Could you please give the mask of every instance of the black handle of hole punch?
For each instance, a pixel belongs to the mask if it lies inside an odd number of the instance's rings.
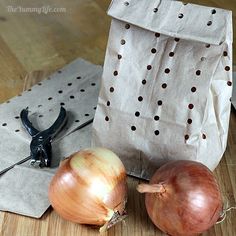
[[[35,128],[34,128],[32,124],[29,120],[28,117],[28,106],[27,108],[22,110],[20,114],[21,119],[22,123],[30,135],[33,136],[37,135],[40,132]]]
[[[60,112],[57,119],[56,120],[52,125],[51,127],[44,131],[46,135],[51,137],[52,140],[62,128],[65,124],[67,120],[67,114],[65,108],[61,106],[60,111]]]

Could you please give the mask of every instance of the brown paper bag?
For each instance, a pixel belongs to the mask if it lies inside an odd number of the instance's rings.
[[[113,17],[110,31],[98,104],[93,127],[93,145],[108,147],[118,154],[124,163],[129,174],[139,177],[148,179],[153,173],[157,167],[170,160],[187,159],[201,162],[213,170],[219,162],[226,148],[230,109],[230,100],[232,89],[232,15],[230,11],[206,7],[174,1],[135,0],[125,1],[114,0],[109,9],[108,14]]]

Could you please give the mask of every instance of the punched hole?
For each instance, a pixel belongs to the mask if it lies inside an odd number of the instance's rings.
[[[123,39],[120,41],[121,45],[123,45],[127,42]]]
[[[159,12],[158,11],[158,8],[154,8],[153,11],[155,13]]]
[[[211,13],[214,14],[216,14],[216,10],[214,9],[212,9]]]
[[[211,26],[212,25],[212,21],[208,21],[207,26]]]
[[[155,135],[159,135],[159,130],[155,130],[154,133]]]
[[[178,16],[179,19],[182,19],[184,16],[181,12]]]

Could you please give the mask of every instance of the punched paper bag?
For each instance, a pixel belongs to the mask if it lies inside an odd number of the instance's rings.
[[[111,5],[108,14],[113,17],[107,49],[101,88],[93,129],[93,145],[109,147],[120,156],[126,167],[129,174],[139,177],[149,179],[157,167],[170,160],[188,159],[202,162],[212,170],[217,166],[226,148],[230,109],[230,100],[232,88],[232,16],[230,11],[206,7],[174,1],[134,0],[126,1],[114,0]]]

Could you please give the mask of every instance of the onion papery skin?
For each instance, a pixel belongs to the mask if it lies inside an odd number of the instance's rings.
[[[181,161],[172,161],[159,168],[150,180],[150,185],[160,184],[161,187],[165,187],[158,193],[146,193],[145,198],[145,203],[148,214],[154,224],[160,229],[169,235],[174,236],[188,236],[197,235],[205,231],[215,224],[220,217],[222,210],[222,200],[218,185],[211,171],[207,167],[200,163],[192,161],[179,160]]]
[[[52,206],[57,213],[66,220],[82,224],[99,225],[103,225],[111,219],[114,213],[118,211],[121,215],[124,212],[127,195],[126,171],[121,161],[114,153],[107,149],[103,148],[95,148],[78,152],[72,155],[62,163],[52,180],[49,187],[49,199]]]

